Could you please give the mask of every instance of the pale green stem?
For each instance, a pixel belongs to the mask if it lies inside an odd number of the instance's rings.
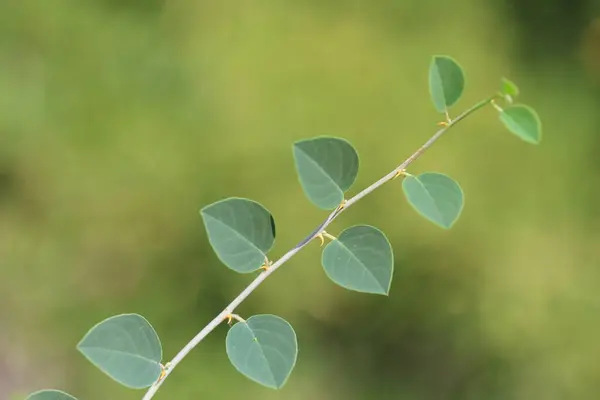
[[[193,348],[194,348],[212,331],[230,315],[234,316],[233,312],[263,281],[297,253],[311,241],[324,231],[327,226],[343,212],[361,199],[397,176],[398,172],[404,170],[417,159],[442,136],[452,127],[471,114],[490,103],[499,96],[495,95],[477,103],[467,110],[452,120],[445,126],[438,131],[406,160],[389,173],[345,202],[344,206],[335,210],[310,234],[297,245],[286,253],[278,260],[272,263],[269,268],[259,274],[229,305],[210,322],[169,362],[163,378],[152,385],[144,396],[142,400],[149,400],[154,396],[160,387],[173,370]]]

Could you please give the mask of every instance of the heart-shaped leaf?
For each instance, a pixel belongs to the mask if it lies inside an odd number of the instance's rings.
[[[333,282],[347,289],[368,293],[388,295],[393,273],[393,252],[390,244],[383,232],[371,226],[363,225],[357,225],[344,230],[337,239],[329,243],[325,248],[322,254],[322,264],[327,275]]]
[[[447,109],[456,103],[461,96],[465,85],[465,78],[462,68],[453,58],[446,56],[434,56],[431,62],[429,72],[429,90],[434,106],[438,112],[442,113],[447,112]]]
[[[144,317],[136,314],[122,314],[105,319],[91,328],[77,345],[77,349],[92,363],[111,378],[125,386],[138,389],[149,387],[159,378],[161,371],[162,347],[157,334],[154,329]]]
[[[297,357],[298,349],[296,334],[290,324],[280,317],[273,315],[256,315],[243,322],[236,323],[229,331],[226,338],[226,352],[233,366],[241,373],[250,379],[262,385],[275,389],[279,389],[285,384],[295,365]]]
[[[359,159],[357,152],[350,143],[343,139],[331,137],[319,137],[312,139],[302,140],[294,143],[293,152],[299,180],[304,191],[309,200],[321,209],[330,210],[335,208],[344,200],[344,194],[354,182],[358,173]]]
[[[62,391],[58,390],[50,389],[42,390],[33,393],[28,396],[26,400],[77,400],[76,398]]]
[[[500,112],[500,119],[509,131],[528,143],[535,144],[539,144],[542,137],[542,131],[541,122],[536,112],[531,107],[524,105],[514,105],[506,108]]]
[[[443,228],[448,229],[456,222],[462,210],[464,203],[463,192],[458,183],[451,178],[443,174],[430,172],[414,176],[411,175],[404,178],[402,185],[407,199],[417,212],[427,219]]]
[[[255,271],[263,265],[266,258],[266,254],[273,246],[276,234],[274,220],[269,211],[260,204],[252,200],[240,198],[227,198],[202,208],[201,213],[210,243],[218,257],[228,268],[240,273],[247,273]]]

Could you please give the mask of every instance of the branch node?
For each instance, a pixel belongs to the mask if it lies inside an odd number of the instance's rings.
[[[405,170],[406,169],[400,169],[402,170],[398,170],[392,179],[395,179],[401,176],[406,177],[410,176],[412,175]]]
[[[338,206],[335,211],[337,213],[338,213],[346,206],[347,200],[345,199],[343,199],[341,203]]]
[[[245,322],[245,320],[237,314],[230,313],[225,316],[225,320],[227,320],[227,324],[231,326],[232,321],[235,320],[239,322]]]
[[[447,127],[453,122],[447,110],[445,112],[445,117],[446,117],[445,121],[438,122],[436,125],[444,127],[448,128]]]
[[[315,236],[315,238],[319,238],[321,242],[320,245],[321,248],[323,246],[325,242],[325,238],[326,238],[333,241],[338,239],[334,236],[328,233],[324,230],[322,232]]]
[[[171,364],[172,363],[168,362],[164,365],[160,364],[161,372],[160,376],[159,377],[156,382],[157,383],[161,381],[166,375],[167,372],[171,365]]]
[[[318,234],[315,236],[315,240],[317,237],[320,241],[320,247],[322,247],[324,245],[325,241],[324,236],[324,232],[322,232]]]
[[[271,267],[272,263],[267,257],[265,257],[265,261],[261,267],[259,268],[261,269],[265,271],[266,271]]]

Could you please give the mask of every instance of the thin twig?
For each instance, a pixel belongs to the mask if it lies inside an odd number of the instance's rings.
[[[184,357],[204,339],[209,333],[230,316],[234,316],[233,312],[263,281],[297,253],[311,241],[322,233],[339,215],[361,199],[395,177],[417,159],[442,136],[451,128],[469,115],[493,101],[499,95],[495,95],[477,103],[454,119],[450,121],[401,164],[389,173],[345,202],[344,206],[333,211],[315,230],[278,260],[271,264],[269,268],[262,272],[219,314],[207,325],[168,363],[169,367],[162,378],[149,388],[142,400],[150,400],[156,393],[165,380]]]

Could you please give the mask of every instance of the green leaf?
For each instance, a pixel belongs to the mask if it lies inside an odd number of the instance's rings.
[[[420,214],[427,219],[443,228],[448,229],[456,222],[462,210],[464,203],[463,192],[458,183],[451,178],[443,174],[430,172],[414,176],[409,176],[405,177],[402,184],[404,192],[408,201],[416,210]]]
[[[162,347],[159,339],[154,329],[144,317],[136,314],[122,314],[105,319],[91,328],[77,345],[77,349],[91,362],[103,372],[116,381],[127,387],[138,389],[149,387],[159,378],[161,371]]]
[[[542,137],[542,131],[541,122],[536,112],[531,107],[524,105],[514,105],[506,108],[500,112],[500,119],[508,130],[526,142],[533,144],[539,144]]]
[[[347,289],[368,293],[388,295],[393,273],[393,252],[390,244],[383,232],[371,226],[363,225],[357,225],[344,230],[337,239],[329,243],[325,248],[322,254],[322,264],[327,275],[333,282]]]
[[[276,234],[274,220],[269,211],[260,204],[252,200],[241,198],[227,198],[202,208],[200,212],[203,219],[210,243],[218,257],[228,268],[240,273],[247,273],[255,271],[263,265],[266,258],[266,254],[273,246]]]
[[[296,335],[290,324],[280,317],[273,315],[256,315],[243,322],[237,322],[229,331],[226,338],[226,352],[233,366],[241,373],[250,379],[262,385],[275,389],[281,388],[287,380],[296,363],[298,348]]]
[[[506,78],[502,78],[502,86],[501,90],[504,95],[509,95],[507,96],[515,97],[519,95],[519,89],[517,85],[513,82],[509,80]]]
[[[302,188],[311,202],[321,209],[330,210],[336,208],[344,199],[344,194],[354,182],[358,173],[359,159],[357,152],[350,143],[343,139],[331,137],[319,137],[312,139],[302,140],[294,143],[293,152],[297,171]]]
[[[431,62],[429,72],[429,89],[432,100],[437,111],[441,113],[447,112],[447,109],[456,103],[461,96],[465,85],[465,79],[463,71],[461,67],[453,58],[446,56],[434,56]]]
[[[77,400],[76,398],[62,391],[58,390],[50,389],[42,390],[30,394],[25,400]]]

